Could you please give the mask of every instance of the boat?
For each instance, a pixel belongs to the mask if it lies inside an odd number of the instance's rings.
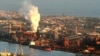
[[[31,42],[30,40],[29,47],[35,47],[35,41],[32,40]]]
[[[35,41],[31,40],[33,41],[30,41],[29,46],[31,48],[39,49],[43,50],[45,48],[42,46],[36,46],[36,45]]]
[[[39,45],[37,47],[36,42],[37,41],[31,41],[29,45],[30,48],[41,49],[39,50],[51,51],[51,48],[49,46],[45,46]]]
[[[49,47],[43,49],[46,51],[51,51],[51,48]]]
[[[35,41],[31,40],[33,41],[30,41],[29,45],[31,46],[35,45]]]

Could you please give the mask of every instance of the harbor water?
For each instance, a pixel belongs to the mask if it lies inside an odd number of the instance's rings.
[[[56,50],[48,51],[40,50],[32,48],[30,48],[27,46],[22,46],[23,52],[25,54],[28,56],[75,56],[75,54],[73,53],[60,51],[54,51]],[[4,52],[5,51],[13,53],[17,52],[15,53],[21,54],[22,50],[21,52],[21,46],[20,48],[19,44],[10,43],[6,42],[0,42],[0,52]]]

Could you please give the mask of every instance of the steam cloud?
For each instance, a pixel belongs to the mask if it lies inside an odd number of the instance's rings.
[[[26,1],[28,0],[24,1],[23,6],[20,10],[21,13],[24,14],[25,18],[26,19],[30,21],[31,23],[31,27],[33,32],[37,32],[38,26],[39,26],[40,16],[38,9],[38,7],[33,5],[28,1]]]

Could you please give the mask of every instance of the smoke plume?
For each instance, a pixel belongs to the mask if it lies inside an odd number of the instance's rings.
[[[37,27],[38,29],[40,19],[40,15],[38,9],[38,7],[33,5],[28,1],[26,1],[28,0],[24,1],[23,6],[24,7],[20,9],[20,11],[23,15],[24,13],[25,19],[26,19],[30,21],[31,23],[31,27],[33,32],[37,32]]]

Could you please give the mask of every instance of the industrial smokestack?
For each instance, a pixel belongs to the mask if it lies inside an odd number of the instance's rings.
[[[39,25],[40,18],[40,14],[38,10],[38,7],[31,4],[30,1],[26,0],[25,2],[24,0],[23,6],[20,10],[20,12],[26,17],[24,18],[31,22],[31,28],[33,33],[36,33]]]

